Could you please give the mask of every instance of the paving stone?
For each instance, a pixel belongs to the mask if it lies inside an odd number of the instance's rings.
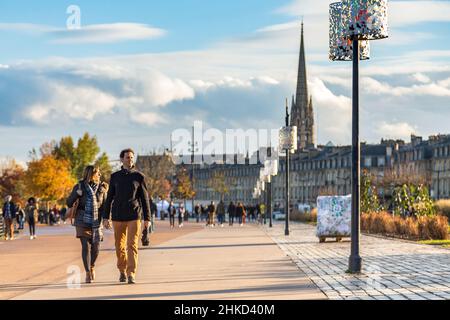
[[[350,246],[350,242],[319,244],[315,232],[315,227],[291,222],[291,234],[288,240],[284,235],[284,223],[276,223],[272,229],[264,228],[267,232],[287,255],[296,262],[299,268],[303,271],[330,297],[336,297],[338,293],[351,297],[382,299],[389,299],[388,295],[397,298],[420,300],[425,299],[450,299],[450,250],[391,239],[386,239],[378,237],[361,236],[361,251],[364,269],[362,275],[354,275],[346,274]],[[337,291],[334,295],[330,289]]]

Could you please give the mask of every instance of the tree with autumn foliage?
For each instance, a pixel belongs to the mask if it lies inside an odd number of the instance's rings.
[[[150,154],[152,155],[139,156],[136,163],[137,168],[146,175],[147,189],[151,198],[169,199],[173,189],[171,181],[175,171],[175,165],[170,155],[166,154],[159,155],[155,154]]]
[[[23,179],[26,191],[28,195],[31,195],[43,201],[51,202],[54,201],[56,202],[65,199],[72,189],[76,182],[76,180],[72,175],[69,161],[62,159],[58,159],[51,155],[47,155],[39,159],[33,159],[28,163],[28,167]]]
[[[219,171],[215,171],[217,172],[214,172],[208,184],[209,187],[219,194],[222,201],[224,200],[224,196],[230,192],[229,186],[230,184],[226,180],[224,172]]]
[[[173,195],[174,195],[176,199],[184,200],[188,199],[192,199],[195,195],[195,192],[193,188],[192,182],[187,172],[186,168],[180,168],[177,173],[176,177],[176,181],[175,185],[173,189]]]
[[[0,162],[0,196],[2,200],[8,195],[12,195],[14,203],[19,203],[24,204],[24,189],[23,178],[26,170],[13,159],[7,159]]]

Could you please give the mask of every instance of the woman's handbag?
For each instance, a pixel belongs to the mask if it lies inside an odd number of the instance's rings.
[[[67,210],[66,215],[66,219],[70,219],[72,225],[74,224],[73,221],[76,217],[78,207],[79,203],[79,198],[78,198],[71,207]],[[82,185],[78,184],[78,191],[81,191],[81,186]]]

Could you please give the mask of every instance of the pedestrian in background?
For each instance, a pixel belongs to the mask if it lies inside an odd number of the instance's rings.
[[[6,228],[6,240],[14,240],[14,221],[16,218],[17,209],[15,205],[12,201],[12,197],[13,196],[9,195],[5,197],[5,202],[3,206],[3,210],[2,214],[4,219],[4,221]]]
[[[150,198],[150,204],[151,218],[151,222],[150,231],[152,234],[155,230],[155,223],[154,225],[156,214],[157,216],[157,206],[153,198]]]
[[[179,228],[182,228],[184,224],[184,219],[186,212],[183,204],[180,204],[178,211],[178,216]]]
[[[203,205],[203,203],[200,208],[201,214],[201,220],[203,223],[206,219],[207,221],[207,214],[208,216],[207,207],[206,209]]]
[[[174,204],[171,200],[169,207],[168,208],[169,217],[170,221],[170,227],[173,229],[175,227],[175,223],[176,209],[174,206]]]
[[[22,230],[24,229],[25,217],[25,213],[21,205],[19,204],[17,208],[17,212],[16,216],[18,225],[19,225],[18,230]]]
[[[236,208],[236,217],[238,221],[239,225],[242,225],[243,210],[243,206],[242,206],[241,202],[238,202]]]
[[[225,206],[222,200],[221,200],[217,207],[217,213],[220,227],[224,227],[225,213]]]
[[[100,244],[102,236],[101,233],[101,224],[105,201],[108,187],[106,183],[101,183],[101,174],[98,167],[91,166],[87,166],[84,171],[83,178],[73,189],[66,202],[69,207],[73,207],[78,199],[77,211],[75,217],[76,237],[80,240],[82,248],[82,259],[86,274],[86,283],[92,283],[95,279],[95,266],[99,253]]]
[[[200,207],[197,203],[195,206],[194,213],[195,211],[196,221],[198,224],[200,221],[200,213],[201,215]]]
[[[208,212],[209,216],[208,223],[209,226],[215,227],[216,206],[215,205],[214,201],[211,201],[211,203],[208,207]]]
[[[36,239],[36,223],[38,219],[38,209],[36,199],[32,197],[28,199],[27,204],[25,208],[25,214],[26,220],[29,226],[30,238],[30,240]]]
[[[241,202],[239,202],[236,211],[236,213],[238,217],[240,226],[241,226],[245,225],[246,221],[246,210],[244,206]]]
[[[66,225],[66,219],[67,207],[65,206],[63,206],[60,212],[60,215],[64,225],[65,223]]]
[[[228,208],[227,212],[228,210],[229,220],[229,225],[233,227],[235,215],[236,209],[236,207],[232,201],[229,205]]]

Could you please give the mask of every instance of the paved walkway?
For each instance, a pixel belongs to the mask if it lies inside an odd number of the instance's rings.
[[[393,240],[368,236],[361,236],[361,252],[363,259],[363,274],[357,276],[344,273],[348,267],[348,259],[350,252],[350,241],[345,241],[341,243],[331,242],[320,244],[318,239],[315,235],[315,227],[308,225],[296,223],[291,223],[291,234],[288,238],[284,236],[284,223],[276,223],[272,229],[265,227],[266,231],[291,258],[330,299],[337,300],[347,299],[380,300],[404,300],[408,299],[421,300],[435,300],[450,299],[450,250],[446,249],[397,240]]]
[[[150,248],[140,249],[140,261],[136,285],[118,284],[118,274],[114,260],[97,268],[97,282],[89,285],[82,284],[80,289],[69,289],[65,279],[53,284],[19,295],[15,299],[164,299],[178,300],[217,299],[241,299],[245,300],[266,299],[272,300],[283,299],[326,299],[325,295],[315,286],[265,233],[263,229],[253,226],[247,226],[242,228],[204,228],[197,232],[191,233]]]
[[[10,299],[32,290],[46,286],[67,279],[67,266],[82,268],[81,253],[81,244],[75,237],[75,228],[69,225],[50,226],[38,225],[37,230],[37,240],[29,240],[28,227],[19,235],[15,241],[0,241],[0,300]],[[182,229],[170,230],[168,222],[164,221],[157,221],[156,226],[158,232],[151,235],[151,242],[155,245],[161,244],[180,236],[204,229],[198,224],[188,224]],[[113,232],[107,231],[105,235],[105,240],[101,245],[102,250],[97,263],[97,267],[110,263],[114,263],[115,255],[113,250],[114,246]]]

